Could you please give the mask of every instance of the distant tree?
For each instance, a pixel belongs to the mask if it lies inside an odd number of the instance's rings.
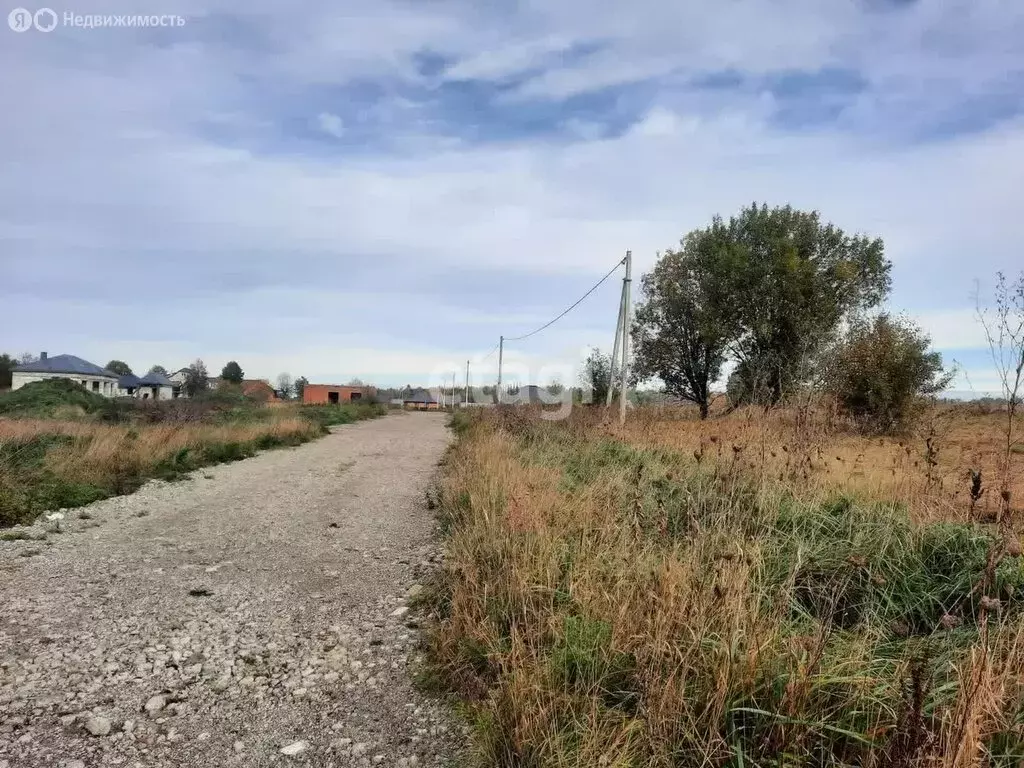
[[[128,364],[119,360],[112,360],[104,367],[108,370],[120,376],[132,375],[132,370]]]
[[[606,400],[611,381],[611,360],[610,356],[601,352],[599,348],[594,348],[586,360],[581,375],[581,381],[585,390],[589,390],[593,403],[601,404]]]
[[[560,381],[554,380],[547,385],[546,389],[548,393],[556,396],[561,394],[565,391],[565,387]]]
[[[776,403],[815,368],[815,359],[834,341],[841,323],[855,314],[879,304],[889,292],[891,263],[885,258],[882,239],[848,235],[832,224],[823,224],[818,213],[798,211],[789,206],[772,208],[753,204],[726,222],[716,217],[704,234],[713,241],[718,263],[717,276],[728,276],[726,292],[732,307],[735,325],[729,347],[743,367],[736,370],[752,379],[741,388],[751,392],[764,390],[767,403]]]
[[[36,356],[28,352],[23,352],[19,357],[19,363],[24,364],[30,363],[36,361]]]
[[[149,373],[154,373],[161,374],[167,376],[169,371],[161,365],[153,365],[149,371]]]
[[[12,374],[17,362],[10,354],[0,354],[0,389],[9,389],[12,385]]]
[[[293,389],[293,380],[289,373],[281,373],[277,378],[277,389],[280,396],[284,399],[288,399],[291,397]]]
[[[365,386],[364,382],[358,377],[354,377],[348,382],[347,386],[358,387]]]
[[[197,359],[187,367],[185,378],[182,388],[184,393],[189,397],[195,397],[207,391],[209,387],[209,378],[207,369],[202,359]]]
[[[653,269],[642,277],[642,300],[637,307],[631,332],[634,349],[634,380],[641,383],[658,377],[669,394],[698,404],[702,420],[707,417],[712,396],[711,386],[720,376],[727,344],[737,333],[730,293],[730,260],[721,258],[722,228],[714,226],[692,232],[682,241],[679,251],[670,250],[661,256]]]
[[[305,386],[309,383],[307,377],[301,376],[295,379],[292,386],[295,398],[300,401],[303,400]]]
[[[244,373],[239,364],[235,361],[229,361],[222,370],[221,375],[221,379],[227,382],[237,384],[241,384],[244,379]]]
[[[826,367],[826,386],[835,396],[842,410],[857,420],[865,430],[880,433],[891,433],[906,429],[918,414],[924,397],[938,394],[948,386],[954,373],[944,371],[940,353],[929,350],[930,340],[917,326],[905,319],[882,313],[871,319],[858,318],[853,321],[845,338],[834,351]]]

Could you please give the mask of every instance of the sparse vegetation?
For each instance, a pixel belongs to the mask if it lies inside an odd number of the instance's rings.
[[[460,440],[445,467],[438,511],[448,538],[444,571],[431,593],[439,623],[432,635],[433,675],[468,700],[481,764],[510,766],[855,766],[1012,766],[1024,758],[1024,566],[1015,529],[971,522],[968,468],[945,465],[967,457],[952,444],[959,410],[939,414],[951,424],[924,434],[943,441],[933,467],[923,460],[928,448],[894,439],[868,440],[828,414],[742,411],[708,422],[639,412],[624,429],[602,425],[600,415],[582,410],[565,422],[544,421],[522,408],[458,417]],[[899,473],[915,477],[869,489],[854,482],[866,467],[849,454],[872,449],[905,456]],[[940,469],[964,488],[957,494],[926,477]],[[997,434],[985,454],[989,463],[999,459]],[[826,456],[837,471],[827,478]]]

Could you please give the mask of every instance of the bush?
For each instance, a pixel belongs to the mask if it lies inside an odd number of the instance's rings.
[[[112,401],[104,396],[90,392],[76,382],[69,379],[49,379],[31,383],[19,389],[0,394],[0,415],[14,417],[47,417],[59,410],[66,412],[78,409],[85,414],[104,412],[111,408]]]
[[[919,414],[923,398],[941,392],[952,381],[953,373],[943,371],[941,355],[937,352],[928,351],[930,340],[918,327],[906,320],[883,313],[870,320],[860,319],[852,324],[845,340],[834,350],[826,369],[826,387],[836,398],[841,410],[856,420],[865,431],[889,434],[907,429]]]

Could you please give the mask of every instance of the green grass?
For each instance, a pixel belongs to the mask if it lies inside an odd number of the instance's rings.
[[[0,393],[0,416],[15,418],[45,418],[60,410],[70,413],[77,410],[84,414],[107,413],[116,407],[109,398],[88,391],[78,383],[68,379],[51,379],[32,383],[18,389]]]
[[[386,406],[375,404],[359,404],[329,405],[304,405],[300,407],[301,415],[318,423],[325,427],[348,424],[358,421],[385,415],[387,411]]]

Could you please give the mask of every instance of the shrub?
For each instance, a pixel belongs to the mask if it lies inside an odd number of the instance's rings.
[[[30,383],[19,389],[0,394],[0,415],[15,417],[47,417],[60,409],[66,412],[77,409],[86,414],[108,411],[113,402],[104,396],[90,392],[76,382],[69,379],[48,379],[42,381]]]
[[[841,409],[856,420],[867,432],[892,433],[908,428],[919,413],[923,397],[940,393],[952,381],[953,373],[943,371],[941,354],[929,350],[930,339],[916,326],[907,320],[883,313],[869,320],[861,318],[852,324],[845,339],[832,354],[826,369],[826,386],[836,398]]]

